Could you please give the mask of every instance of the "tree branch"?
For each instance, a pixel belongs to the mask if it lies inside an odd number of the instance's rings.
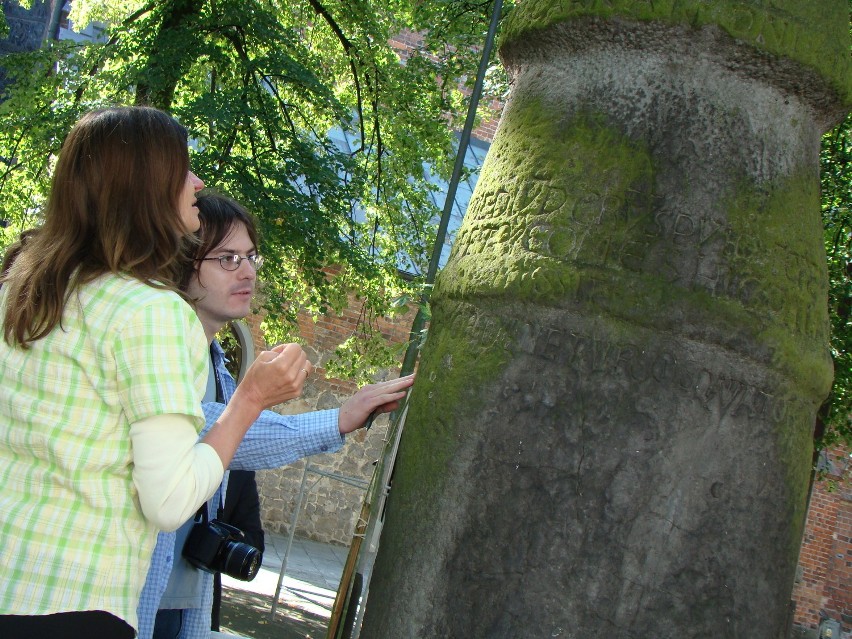
[[[309,0],[310,5],[318,15],[320,15],[333,31],[341,44],[348,58],[350,70],[352,75],[356,90],[356,108],[358,117],[362,149],[366,147],[366,135],[364,127],[363,108],[363,102],[358,70],[355,64],[353,57],[362,62],[358,54],[357,50],[325,7],[317,0]]]

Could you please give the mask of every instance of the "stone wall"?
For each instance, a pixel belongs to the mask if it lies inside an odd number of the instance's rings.
[[[356,385],[345,380],[326,378],[325,366],[337,346],[356,331],[358,316],[354,298],[350,307],[339,317],[323,317],[314,322],[304,313],[299,319],[300,334],[305,343],[305,349],[315,368],[308,380],[302,397],[275,409],[285,415],[338,407],[357,390]],[[296,529],[296,536],[349,546],[365,492],[363,488],[314,472],[308,472],[306,490]],[[381,456],[388,424],[388,416],[380,416],[368,433],[361,429],[348,436],[340,452],[313,456],[307,460],[310,468],[367,483],[372,477],[375,461]],[[303,460],[286,467],[258,472],[257,479],[261,500],[263,526],[266,531],[288,535],[307,462]],[[380,319],[377,327],[390,342],[399,343],[406,342],[414,315],[413,311],[392,320]],[[255,343],[260,348],[266,348],[259,328],[260,317],[254,316],[249,319]],[[376,381],[398,376],[398,370],[388,370],[377,376]]]
[[[25,9],[16,0],[3,0],[3,10],[9,26],[9,34],[7,38],[0,40],[0,54],[24,51],[31,51],[39,48],[41,44],[48,36],[48,28],[56,0],[47,1],[41,0],[36,0],[30,9]]]

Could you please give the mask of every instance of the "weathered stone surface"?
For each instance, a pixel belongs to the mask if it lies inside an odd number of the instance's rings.
[[[4,0],[3,9],[9,29],[8,35],[0,40],[0,54],[24,51],[31,51],[39,48],[41,44],[48,36],[47,30],[54,3],[36,0],[29,9],[22,8],[18,2],[11,0]]]
[[[625,7],[695,8],[707,2],[545,2],[525,1],[500,52],[514,85],[449,263],[439,278],[433,298],[433,319],[401,447],[361,637],[461,637],[774,638],[784,636],[804,513],[814,416],[831,383],[826,296],[827,279],[819,215],[817,157],[820,135],[843,111],[844,91],[834,67],[809,66],[796,37],[766,47],[712,11],[687,21],[633,13]],[[848,21],[808,23],[815,14],[807,7],[796,16],[801,33],[830,28],[824,42],[841,37],[848,59]],[[754,3],[719,3],[775,25],[779,14]],[[784,2],[787,19],[808,2]],[[821,2],[830,17],[844,2]]]
[[[25,9],[19,3],[12,0],[4,0],[2,4],[6,24],[0,23],[0,57],[9,54],[35,50],[39,48],[44,40],[49,37],[48,28],[55,0],[48,2],[36,0],[32,3],[32,7]],[[4,90],[8,82],[5,70],[0,65],[0,93]]]

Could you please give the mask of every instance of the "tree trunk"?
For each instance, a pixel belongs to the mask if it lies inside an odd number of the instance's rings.
[[[171,107],[176,86],[198,56],[199,34],[194,25],[205,0],[171,0],[164,10],[164,17],[153,45],[148,54],[148,60],[136,89],[136,104],[152,106],[168,111]]]

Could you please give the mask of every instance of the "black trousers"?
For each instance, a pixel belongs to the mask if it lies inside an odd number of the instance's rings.
[[[37,637],[61,637],[65,639],[135,639],[135,630],[122,619],[103,611],[76,611],[43,615],[0,615],[0,636],[4,639],[33,639]]]

